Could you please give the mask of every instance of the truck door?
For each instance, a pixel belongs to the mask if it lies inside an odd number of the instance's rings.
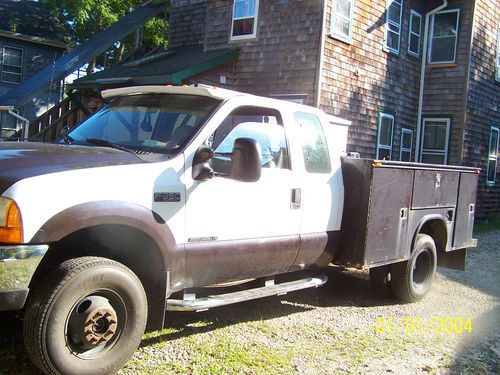
[[[299,234],[301,218],[301,206],[292,202],[298,193],[296,176],[291,169],[284,124],[280,112],[275,109],[251,106],[242,106],[232,111],[206,142],[217,154],[209,161],[216,175],[207,181],[195,181],[187,189],[186,220],[186,274],[191,276],[193,285],[207,285],[241,279],[259,277],[288,271],[293,263],[299,247]],[[231,152],[234,140],[241,137],[254,138],[260,146],[262,159],[262,170],[260,179],[255,182],[241,182],[230,178],[231,158],[220,154]]]
[[[343,203],[343,185],[340,170],[340,142],[335,138],[341,138],[341,134],[336,132],[331,128],[324,129],[324,124],[316,114],[304,112],[294,112],[295,128],[298,132],[296,136],[300,145],[303,164],[302,190],[303,208],[301,230],[301,246],[293,268],[300,269],[311,264],[326,265],[330,262],[338,245]]]

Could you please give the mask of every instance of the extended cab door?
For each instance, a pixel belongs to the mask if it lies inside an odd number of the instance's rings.
[[[191,181],[187,183],[186,226],[186,273],[193,286],[206,285],[287,272],[293,263],[299,247],[299,234],[301,219],[300,191],[296,175],[291,169],[287,138],[282,114],[277,109],[251,105],[241,105],[233,109],[222,121],[206,142],[217,153],[209,162],[215,173],[214,177],[205,181]],[[262,170],[260,179],[255,182],[241,182],[230,178],[231,158],[220,154],[231,152],[234,140],[241,137],[254,138],[260,146],[262,159]],[[192,158],[186,157],[186,171],[192,167]],[[186,172],[186,179],[191,178]]]
[[[326,266],[332,260],[339,243],[344,193],[340,165],[340,155],[345,149],[347,137],[347,128],[348,122],[335,117],[335,123],[332,123],[332,117],[318,111],[307,111],[301,109],[293,113],[294,129],[296,133],[293,137],[301,151],[297,153],[300,158],[294,165],[301,175],[303,208],[300,232],[301,246],[293,268],[297,270],[313,264],[320,266]]]

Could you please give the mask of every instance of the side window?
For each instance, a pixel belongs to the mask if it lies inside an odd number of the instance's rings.
[[[401,135],[400,156],[400,160],[403,161],[410,162],[411,160],[412,147],[413,139],[413,130],[405,128],[404,127],[401,131]]]
[[[420,152],[421,157],[420,158],[422,163],[441,164],[447,164],[448,154],[448,148],[451,120],[448,118],[423,118],[423,133],[422,137],[423,141]]]
[[[455,63],[459,21],[459,9],[440,12],[432,16],[429,63]]]
[[[352,41],[353,9],[353,4],[354,0],[332,0],[331,23],[331,36],[337,38],[346,42],[351,43]]]
[[[296,123],[299,127],[305,166],[306,171],[312,173],[329,173],[331,170],[330,158],[326,141],[320,121],[316,115],[303,112],[295,112],[294,117]]]
[[[389,52],[399,54],[400,46],[401,28],[402,20],[403,0],[387,0],[386,7],[386,25],[385,32],[384,49]]]
[[[499,128],[495,127],[491,127],[490,134],[489,148],[488,157],[487,172],[487,176],[486,181],[487,185],[491,185],[495,184],[496,180],[497,167],[498,161],[499,141],[500,137],[499,132]]]
[[[282,117],[278,110],[272,109],[248,106],[235,109],[222,123],[209,139],[210,146],[215,151],[216,155],[211,159],[212,167],[216,172],[226,174],[231,172],[231,158],[219,154],[229,153],[233,150],[234,141],[238,138],[251,138],[257,141],[261,149],[262,167],[267,168],[289,169],[289,160]]]
[[[22,79],[23,50],[18,48],[4,46],[2,50],[1,63],[1,81],[3,82],[16,84],[21,83]]]
[[[421,37],[422,17],[420,14],[412,9],[410,13],[410,17],[408,49],[408,53],[418,58],[420,54],[420,41]]]
[[[497,37],[497,46],[495,62],[495,77],[496,81],[500,82],[500,27],[498,28]]]
[[[231,29],[231,40],[252,38],[256,38],[256,31],[258,14],[259,0],[234,0],[233,11],[233,15]]]
[[[390,114],[384,113],[379,113],[378,133],[377,150],[376,155],[376,159],[383,160],[391,160],[392,156],[393,126],[394,128],[394,116]]]

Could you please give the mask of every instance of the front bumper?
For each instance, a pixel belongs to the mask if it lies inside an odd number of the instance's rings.
[[[0,248],[0,311],[15,310],[23,308],[25,302],[29,291],[28,286],[35,271],[48,249],[48,245],[2,245]]]

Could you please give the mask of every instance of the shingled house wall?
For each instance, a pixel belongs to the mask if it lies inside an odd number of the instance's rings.
[[[172,48],[193,45],[203,44],[205,36],[205,24],[207,8],[207,0],[171,0],[171,11],[169,15],[169,47]]]
[[[465,115],[465,103],[467,88],[467,78],[470,50],[470,44],[474,5],[473,1],[466,0],[450,1],[446,10],[459,9],[459,24],[455,63],[447,64],[427,64],[425,81],[423,117],[442,117],[451,119],[449,145],[448,164],[460,165],[462,161],[462,151]]]
[[[486,176],[490,133],[491,125],[500,128],[500,82],[495,81],[495,61],[497,49],[498,30],[500,26],[500,13],[497,0],[476,1],[474,20],[472,47],[469,71],[465,125],[463,160],[464,164],[478,167],[482,169],[478,189],[477,210],[482,217],[500,213],[500,162],[497,166],[496,179],[495,185],[487,185]]]
[[[297,95],[304,99],[305,104],[314,104],[314,86],[320,42],[322,14],[322,2],[313,0],[277,1],[260,1],[257,31],[257,35],[255,39],[230,40],[233,0],[220,0],[218,1],[202,1],[195,4],[191,1],[178,2],[172,9],[170,24],[172,28],[170,36],[170,46],[174,47],[179,45],[203,43],[206,50],[229,48],[240,48],[240,54],[232,70],[225,70],[220,74],[226,77],[226,83],[220,83],[213,71],[196,77],[201,82],[214,82],[223,87],[266,96]],[[186,42],[181,30],[189,30],[195,26],[189,26],[189,14],[193,13],[192,23],[197,25],[196,35]],[[198,28],[205,24],[206,30],[202,41],[199,37]],[[205,20],[200,22],[202,8],[205,12]]]
[[[377,125],[379,113],[384,112],[394,115],[392,159],[399,160],[401,128],[412,129],[416,135],[420,59],[407,54],[407,44],[410,9],[414,9],[423,14],[420,1],[404,2],[399,54],[383,51],[386,1],[358,0],[354,2],[352,43],[347,43],[330,36],[331,1],[327,1],[326,34],[324,56],[324,63],[321,92],[321,107],[327,112],[352,120],[352,125],[349,130],[348,150],[359,152],[363,158],[376,156],[377,138]]]
[[[383,112],[394,116],[392,159],[397,161],[400,157],[402,128],[413,130],[412,161],[416,158],[420,74],[424,35],[425,13],[441,5],[441,1],[404,0],[400,46],[398,55],[383,49],[387,0],[354,0],[352,41],[348,43],[330,36],[331,0],[259,0],[257,38],[232,41],[230,37],[233,0],[176,0],[172,9],[170,45],[203,44],[205,50],[239,48],[239,57],[232,63],[189,79],[185,82],[211,84],[265,96],[294,95],[303,99],[305,104],[318,105],[327,112],[352,120],[348,141],[348,151],[357,151],[364,157],[372,158],[376,156],[379,114]],[[485,186],[485,178],[490,126],[500,126],[498,115],[498,83],[493,80],[497,30],[499,23],[496,0],[475,1],[461,0],[449,0],[446,10],[459,8],[460,12],[456,61],[452,64],[426,64],[423,117],[447,117],[452,121],[448,149],[448,164],[461,164],[483,168],[479,187],[477,217],[500,212],[500,177],[494,186]],[[410,10],[416,10],[422,17],[420,56],[416,57],[408,53]],[[188,40],[182,34],[187,30],[195,30]],[[317,91],[318,73],[320,78],[319,98],[315,98]],[[322,32],[324,39],[323,50],[321,43]],[[320,55],[324,61],[320,69]],[[323,6],[326,10],[323,24]]]

